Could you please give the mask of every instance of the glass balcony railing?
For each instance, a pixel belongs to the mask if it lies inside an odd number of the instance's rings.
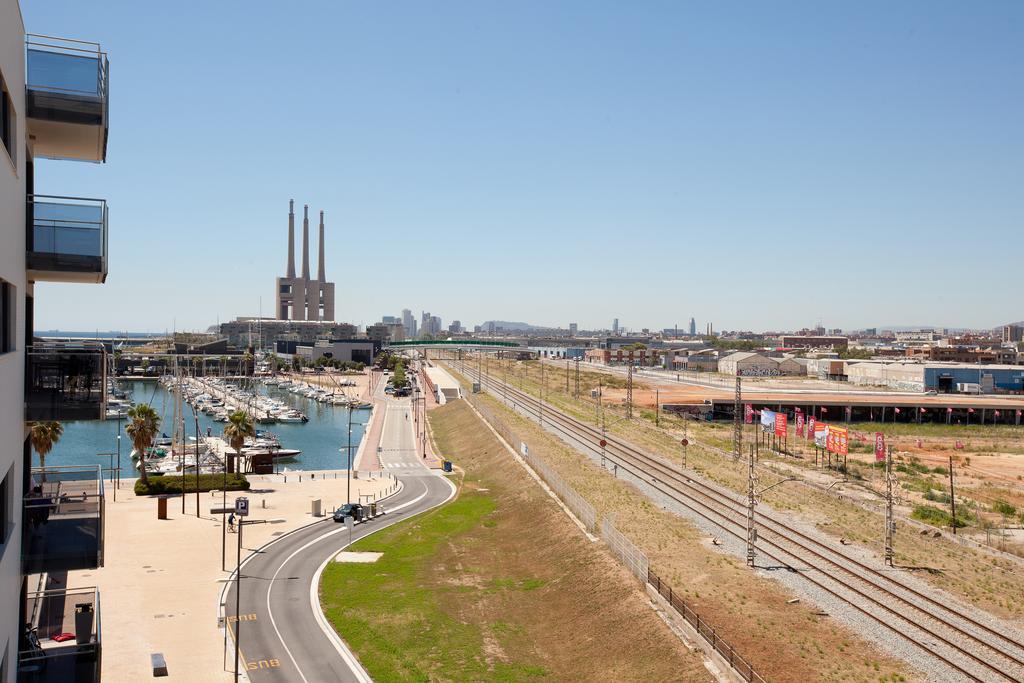
[[[108,210],[105,200],[39,195],[30,195],[27,199],[26,213],[27,267],[30,279],[37,281],[80,282],[103,283],[107,274],[107,242]]]
[[[73,466],[33,468],[31,474],[30,489],[23,499],[23,514],[22,564],[24,575],[100,568],[103,564],[105,500],[101,468],[97,467]]]
[[[40,156],[98,161],[105,161],[108,131],[109,66],[106,54],[97,43],[30,34],[26,39],[26,70],[27,116],[31,133],[35,139],[35,153]]]
[[[105,418],[106,398],[106,351],[102,344],[93,342],[76,343],[53,343],[32,345],[26,350],[25,387],[26,421],[38,421],[96,420]]]
[[[26,607],[31,635],[21,644],[18,660],[18,683],[62,683],[73,681],[80,683],[95,683],[100,681],[101,657],[100,596],[97,588],[50,590],[28,594]]]

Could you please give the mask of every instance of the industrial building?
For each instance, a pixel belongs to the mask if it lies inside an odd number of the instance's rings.
[[[294,355],[311,362],[315,362],[322,357],[342,362],[358,362],[367,365],[371,365],[376,355],[381,349],[381,343],[368,339],[340,339],[336,340],[321,340],[312,345],[296,345]]]
[[[1005,393],[1024,393],[1024,366],[1010,365],[954,365],[942,366],[929,364],[923,368],[923,383],[925,390],[934,391],[941,393],[977,393],[982,394]]]
[[[844,336],[782,335],[779,339],[779,345],[785,348],[796,349],[814,349],[825,348],[839,350],[847,349],[850,340]]]
[[[720,358],[718,362],[718,372],[723,374],[743,376],[776,376],[781,374],[777,360],[755,352],[736,352]]]
[[[108,211],[104,199],[73,198],[75,185],[55,187],[61,196],[36,195],[36,186],[56,186],[55,179],[104,173],[98,166],[48,179],[38,176],[36,160],[43,158],[105,163],[108,137],[109,67],[107,54],[98,43],[26,34],[18,1],[0,1],[0,228],[4,247],[0,252],[0,563],[0,681],[99,681],[101,656],[100,595],[76,570],[94,570],[104,565],[104,492],[100,466],[62,467],[52,460],[45,469],[32,467],[31,424],[105,418],[107,355],[101,342],[43,342],[34,336],[34,313],[39,282],[104,283],[108,272]],[[39,641],[33,648],[26,636],[27,624]]]
[[[296,277],[294,253],[294,200],[289,200],[288,249],[287,272],[285,277],[276,279],[276,315],[279,320],[320,321],[333,321],[335,317],[335,283],[326,281],[325,268],[325,241],[324,212],[320,211],[319,236],[319,258],[317,279],[311,279],[309,265],[309,230],[308,205],[304,206],[302,272],[300,277]]]
[[[348,323],[329,321],[280,320],[271,318],[240,317],[233,321],[221,323],[218,329],[220,335],[227,338],[229,344],[237,347],[254,346],[258,348],[272,348],[280,341],[302,342],[310,344],[319,339],[350,338],[355,337],[357,330],[355,326]]]

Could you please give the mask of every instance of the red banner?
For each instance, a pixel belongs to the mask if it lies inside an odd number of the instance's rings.
[[[814,440],[816,420],[815,417],[812,415],[808,417],[807,428],[807,438],[810,440]]]
[[[876,432],[875,437],[875,453],[876,461],[883,461],[886,459],[885,446],[885,439],[884,434],[880,432]]]
[[[796,437],[800,438],[804,438],[804,430],[805,416],[801,411],[796,414]]]
[[[848,432],[847,428],[833,426],[829,424],[826,445],[828,451],[840,455],[846,455],[848,452]]]
[[[787,434],[787,417],[786,413],[778,412],[775,417],[775,434],[784,438]]]
[[[745,424],[753,424],[754,411],[752,405],[753,404],[745,404],[744,412],[745,420]]]

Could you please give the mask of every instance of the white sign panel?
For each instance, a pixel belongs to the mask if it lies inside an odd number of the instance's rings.
[[[240,497],[235,500],[235,514],[239,516],[248,516],[249,510],[249,503],[248,499],[244,497]]]
[[[525,442],[521,442],[521,452],[522,456],[526,457],[529,456],[529,450],[527,445]]]

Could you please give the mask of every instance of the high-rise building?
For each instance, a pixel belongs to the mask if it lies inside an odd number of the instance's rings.
[[[1005,343],[1015,343],[1024,341],[1024,326],[1010,324],[1012,325],[1004,325],[1002,332],[1002,341]]]
[[[103,419],[105,411],[107,355],[100,343],[45,344],[34,341],[35,284],[41,282],[104,283],[108,272],[108,214],[105,200],[72,198],[74,185],[54,188],[60,196],[35,195],[35,186],[54,186],[55,180],[35,177],[37,158],[105,162],[108,136],[108,57],[99,44],[26,34],[19,6],[15,0],[0,2],[0,169],[0,351],[0,637],[0,683],[22,680],[100,680],[100,595],[74,572],[103,566],[104,508],[101,466],[61,467],[33,468],[28,423]],[[37,625],[38,649],[18,653],[25,644],[24,624]],[[70,641],[53,639],[63,632],[74,633]],[[36,673],[18,672],[27,661]],[[103,173],[98,166],[82,173]]]
[[[577,336],[578,328],[578,324],[576,323],[570,323],[569,326],[569,335],[573,337]]]
[[[458,320],[454,320],[448,327],[448,332],[451,334],[460,334],[462,331],[461,322]]]
[[[619,331],[619,319],[614,317],[612,329],[613,334],[617,334]]]
[[[696,322],[694,317],[691,317],[689,324],[689,334],[692,338],[692,336],[696,336],[697,332]]]
[[[282,320],[334,321],[335,317],[335,283],[326,281],[325,268],[325,239],[324,212],[320,211],[319,234],[319,256],[317,279],[311,279],[309,265],[309,226],[308,205],[304,205],[302,271],[300,278],[295,276],[294,245],[294,200],[289,201],[288,255],[286,277],[276,278],[276,318]]]
[[[401,313],[401,321],[405,328],[405,337],[411,339],[416,337],[417,327],[416,321],[410,309],[403,309]]]
[[[395,316],[382,316],[381,322],[385,324],[391,325],[396,324],[401,324],[399,318]]]

